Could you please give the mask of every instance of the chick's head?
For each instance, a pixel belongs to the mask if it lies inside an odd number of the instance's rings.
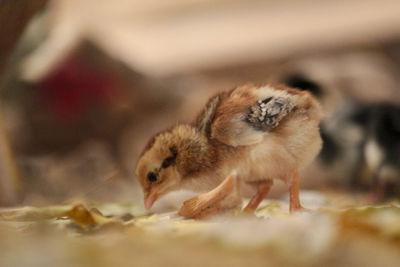
[[[168,131],[156,135],[150,140],[138,162],[136,168],[136,176],[140,183],[144,194],[144,202],[146,209],[150,209],[156,200],[161,196],[180,187],[182,180],[186,177],[192,166],[196,166],[196,158],[199,154],[199,148],[203,147],[198,134],[192,127],[185,125],[180,125]]]

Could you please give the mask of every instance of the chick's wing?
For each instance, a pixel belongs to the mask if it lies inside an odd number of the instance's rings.
[[[230,146],[243,146],[256,144],[262,141],[267,133],[272,132],[286,116],[295,108],[295,104],[290,94],[270,88],[263,89],[263,88],[245,87],[236,89],[224,97],[220,97],[220,102],[218,106],[215,110],[215,114],[213,120],[210,124],[210,138],[214,138]]]

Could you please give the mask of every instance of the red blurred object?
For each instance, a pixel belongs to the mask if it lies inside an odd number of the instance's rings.
[[[84,59],[75,54],[71,56],[61,64],[51,73],[38,84],[36,97],[41,105],[49,111],[56,121],[65,124],[72,124],[92,111],[98,108],[106,109],[112,107],[114,100],[119,99],[123,93],[117,79],[111,75],[95,68],[87,63]]]

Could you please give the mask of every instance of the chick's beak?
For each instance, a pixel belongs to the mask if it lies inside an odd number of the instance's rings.
[[[155,193],[152,193],[147,197],[144,199],[144,205],[147,210],[148,210],[152,207],[154,203],[157,199],[158,197],[157,193],[153,192]]]

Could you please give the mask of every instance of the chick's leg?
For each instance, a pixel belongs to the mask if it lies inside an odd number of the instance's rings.
[[[301,206],[299,196],[299,174],[297,170],[295,171],[294,171],[289,181],[290,202],[290,212],[291,212],[302,210],[306,210]]]
[[[185,201],[183,205],[179,211],[179,215],[189,218],[197,218],[195,219],[203,218],[222,211],[234,208],[240,205],[241,201],[239,187],[239,183],[235,174],[232,174],[225,179],[219,186],[209,192],[202,194],[190,199]]]
[[[272,180],[269,180],[261,182],[257,185],[257,193],[253,196],[244,210],[247,211],[255,211],[259,205],[260,203],[266,196],[270,190],[272,185],[273,185],[273,181]]]

